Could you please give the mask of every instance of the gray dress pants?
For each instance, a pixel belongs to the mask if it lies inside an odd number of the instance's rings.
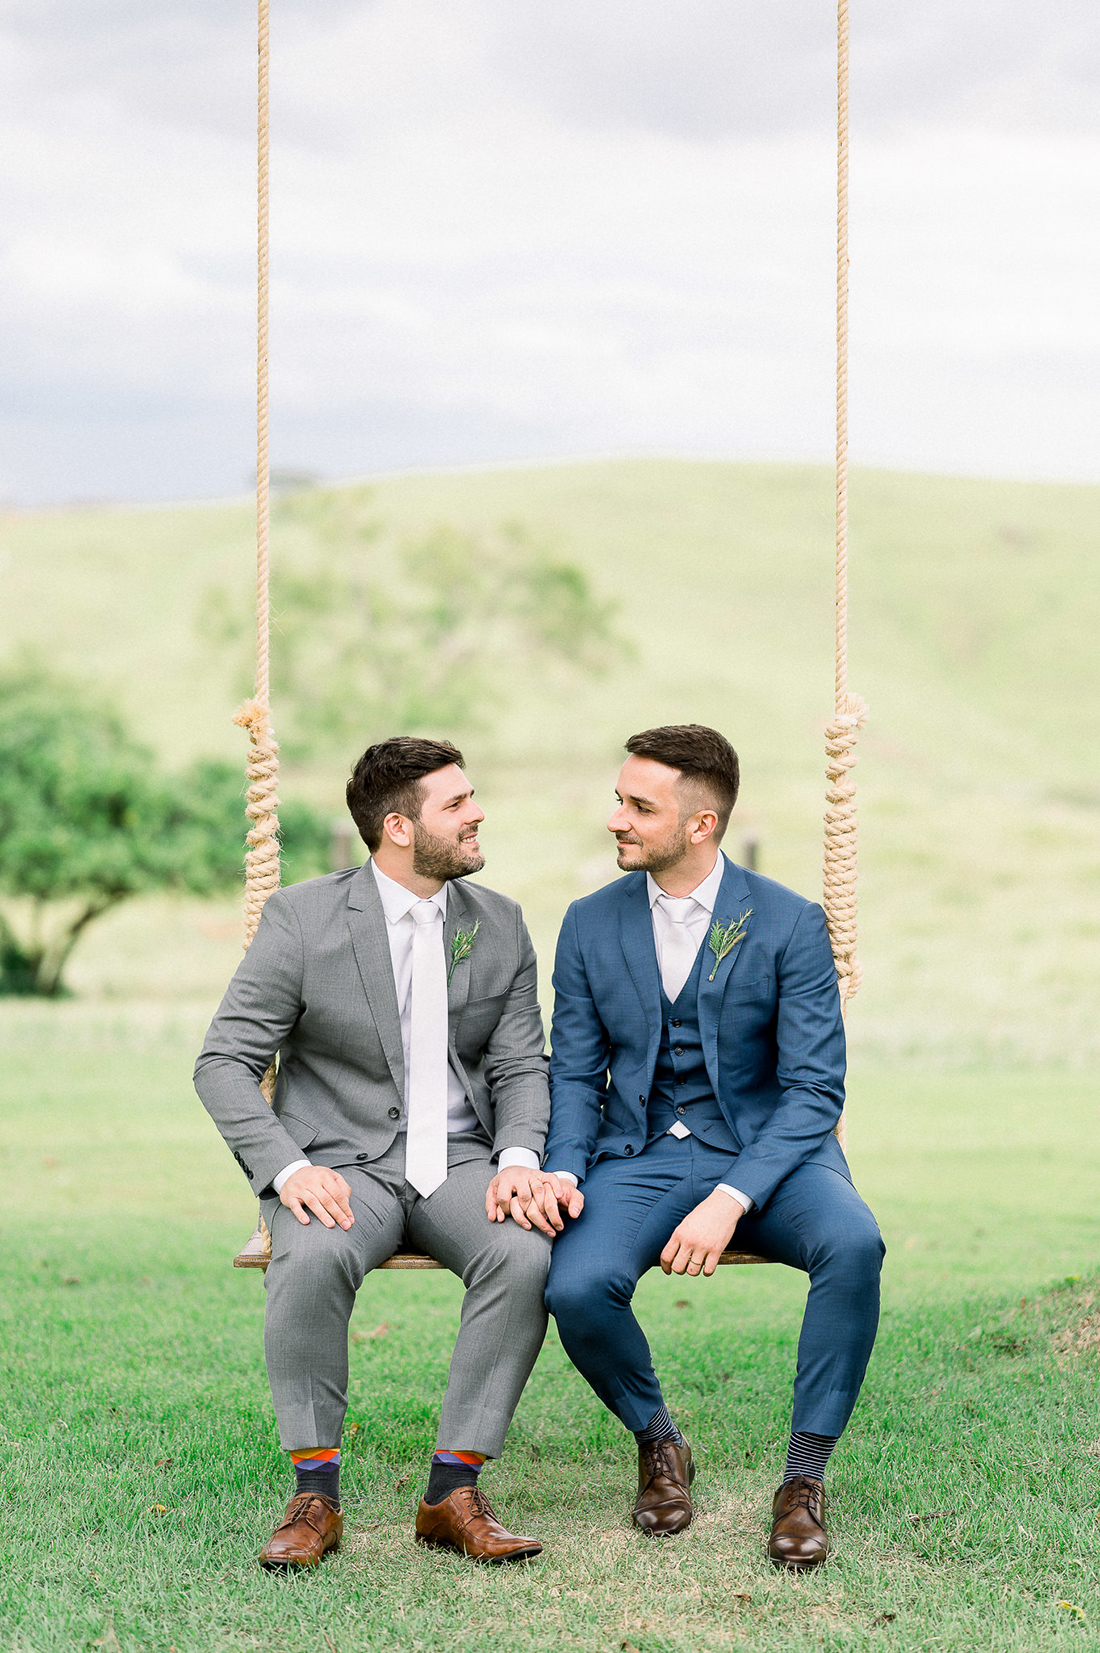
[[[513,1413],[543,1343],[547,1322],[544,1293],[551,1252],[550,1238],[535,1229],[523,1230],[513,1220],[490,1224],[484,1208],[485,1192],[495,1172],[487,1143],[471,1135],[450,1138],[448,1178],[426,1199],[404,1181],[405,1137],[401,1132],[386,1155],[370,1164],[337,1167],[351,1188],[352,1229],[328,1228],[312,1216],[305,1226],[276,1198],[261,1205],[272,1239],[272,1259],[266,1273],[265,1357],[283,1449],[338,1446],[348,1402],[348,1324],[363,1277],[405,1243],[425,1251],[461,1278],[466,1289],[440,1420],[438,1447],[499,1457]]]

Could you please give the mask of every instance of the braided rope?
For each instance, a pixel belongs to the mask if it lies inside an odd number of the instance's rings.
[[[245,913],[245,949],[252,943],[266,899],[280,884],[278,800],[278,746],[271,731],[269,700],[270,677],[269,510],[269,383],[268,366],[269,292],[269,0],[258,0],[257,335],[256,680],[255,697],[240,708],[232,721],[248,730],[250,743],[247,771],[249,782],[246,813],[253,824],[247,835]]]
[[[842,1012],[860,985],[862,970],[857,954],[857,816],[853,773],[857,732],[866,720],[867,709],[862,699],[848,690],[848,266],[849,102],[849,31],[848,0],[838,0],[836,405],[835,662],[835,717],[825,730],[827,780],[823,867],[823,902],[840,989]],[[835,1130],[843,1148],[845,1137],[844,1116]]]
[[[268,346],[269,310],[269,0],[258,0],[257,220],[257,458],[256,481],[256,680],[254,697],[239,708],[232,721],[249,732],[249,753],[246,768],[248,782],[246,814],[253,824],[246,837],[245,874],[245,951],[255,937],[264,905],[281,881],[277,784],[279,767],[278,750],[270,725],[269,406]],[[261,1214],[256,1231],[236,1261],[242,1266],[262,1266],[271,1253],[270,1236]],[[261,1091],[269,1105],[273,1098],[276,1066],[272,1062],[261,1082]]]

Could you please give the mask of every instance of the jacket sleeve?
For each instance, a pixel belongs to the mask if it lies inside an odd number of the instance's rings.
[[[255,937],[233,977],[209,1029],[194,1071],[194,1084],[203,1103],[258,1196],[269,1188],[273,1177],[303,1154],[262,1096],[260,1081],[301,1012],[304,952],[300,928],[292,907],[278,891],[266,901]]]
[[[549,1099],[545,1032],[537,995],[537,959],[529,934],[517,907],[516,918],[518,966],[501,1015],[485,1046],[485,1073],[495,1117],[494,1154],[513,1147],[527,1148],[541,1157],[549,1115]]]
[[[558,939],[553,980],[555,997],[551,1039],[551,1119],[544,1163],[548,1171],[567,1171],[583,1180],[595,1145],[608,1079],[610,1038],[595,1005],[580,949],[576,902],[568,910]]]
[[[823,911],[817,904],[806,904],[778,961],[777,1076],[782,1098],[766,1124],[718,1180],[730,1180],[762,1208],[781,1182],[821,1147],[838,1122],[844,1103],[845,1037],[836,972]]]

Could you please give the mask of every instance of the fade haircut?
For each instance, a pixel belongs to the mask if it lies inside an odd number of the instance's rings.
[[[681,812],[684,819],[702,805],[714,808],[719,819],[714,834],[715,842],[721,842],[739,792],[739,759],[733,747],[720,733],[706,726],[691,724],[657,727],[632,736],[626,742],[627,753],[659,762],[680,772],[682,790],[688,793],[692,805]]]
[[[410,736],[397,736],[372,746],[359,759],[347,784],[346,799],[349,810],[362,839],[373,854],[382,840],[383,824],[388,814],[397,813],[414,822],[419,822],[423,799],[419,783],[422,778],[452,764],[463,766],[463,754],[450,742]]]

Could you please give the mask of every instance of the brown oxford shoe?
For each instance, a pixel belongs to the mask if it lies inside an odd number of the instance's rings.
[[[793,1571],[807,1570],[823,1565],[827,1558],[830,1545],[824,1523],[825,1503],[823,1484],[819,1481],[808,1477],[798,1477],[781,1485],[773,1498],[773,1523],[767,1552],[773,1563]]]
[[[422,1498],[416,1516],[416,1538],[419,1543],[456,1550],[479,1562],[500,1563],[531,1558],[541,1553],[542,1546],[535,1540],[509,1533],[497,1518],[485,1494],[476,1486],[459,1486],[438,1504],[430,1505]]]
[[[669,1536],[685,1530],[691,1523],[694,1512],[689,1490],[695,1474],[690,1447],[685,1443],[665,1442],[639,1444],[639,1471],[638,1494],[632,1513],[633,1523],[650,1536]]]
[[[313,1493],[300,1493],[293,1497],[287,1507],[284,1519],[262,1550],[259,1558],[262,1566],[270,1570],[315,1567],[326,1553],[337,1548],[342,1534],[343,1524],[341,1511],[325,1496]]]

